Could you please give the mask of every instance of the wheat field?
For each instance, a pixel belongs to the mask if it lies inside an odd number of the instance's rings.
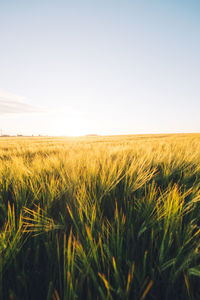
[[[136,299],[140,300],[149,299],[153,300],[162,299],[200,299],[200,214],[199,210],[200,194],[200,134],[154,135],[100,136],[73,138],[29,137],[7,138],[0,138],[0,299],[20,300],[33,299],[61,300],[74,299]]]

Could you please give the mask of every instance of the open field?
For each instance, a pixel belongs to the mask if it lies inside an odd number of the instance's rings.
[[[42,299],[53,300],[80,299],[132,299],[140,300],[149,299],[153,300],[162,299],[200,299],[200,134],[182,134],[166,135],[148,135],[72,138],[0,138],[0,297],[5,300]]]

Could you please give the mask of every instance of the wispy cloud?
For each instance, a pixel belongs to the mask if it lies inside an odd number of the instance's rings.
[[[8,93],[0,90],[0,115],[7,114],[16,114],[33,113],[37,113],[42,112],[44,111],[40,108],[34,105],[28,103],[27,99],[24,97],[13,94]]]

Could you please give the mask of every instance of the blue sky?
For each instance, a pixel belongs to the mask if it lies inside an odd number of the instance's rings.
[[[188,0],[131,1],[125,0],[62,1],[40,0],[41,1],[0,0],[0,126],[4,133],[15,134],[81,135],[92,133],[101,134],[125,134],[171,132],[200,132],[200,37],[200,1]]]

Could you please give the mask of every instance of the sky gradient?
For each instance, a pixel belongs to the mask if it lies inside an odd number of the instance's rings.
[[[66,1],[36,0],[32,1],[10,0],[5,1],[0,0],[0,129],[9,134],[32,134],[65,135],[69,136],[91,134],[124,134],[174,132],[200,132],[200,10],[200,1],[188,0],[131,1],[127,0]]]

